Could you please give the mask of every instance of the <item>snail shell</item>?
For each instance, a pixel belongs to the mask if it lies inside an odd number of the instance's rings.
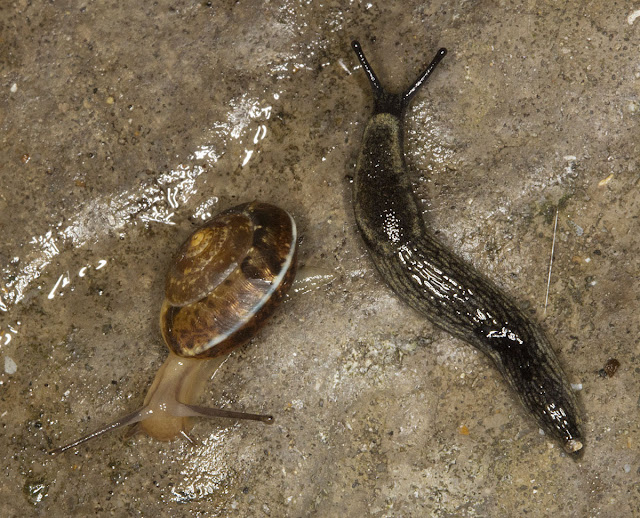
[[[171,265],[166,278],[165,299],[161,310],[160,323],[163,337],[169,349],[179,356],[195,358],[214,357],[226,353],[250,339],[275,308],[291,285],[295,276],[296,231],[294,221],[287,212],[269,204],[254,202],[229,209],[222,213],[196,232],[183,244]]]
[[[50,452],[57,454],[121,426],[138,423],[132,433],[142,432],[158,440],[167,441],[182,435],[188,439],[193,417],[224,417],[272,422],[271,416],[241,413],[195,405],[206,383],[231,350],[247,342],[271,314],[292,284],[296,273],[297,239],[295,221],[286,211],[267,203],[253,202],[234,207],[219,214],[192,235],[180,248],[167,273],[164,302],[161,309],[160,324],[163,337],[170,351],[168,358],[158,371],[141,408],[90,434]]]

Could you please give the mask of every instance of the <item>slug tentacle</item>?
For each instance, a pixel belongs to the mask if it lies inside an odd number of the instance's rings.
[[[360,44],[357,40],[353,40],[352,46],[369,80],[373,92],[375,103],[374,113],[391,113],[400,117],[411,100],[416,93],[427,80],[433,71],[447,53],[446,48],[440,48],[430,63],[422,73],[406,91],[402,93],[396,94],[386,92],[363,52]]]
[[[431,62],[423,72],[403,94],[403,102],[406,107],[416,93],[427,80],[436,67],[445,56],[447,52],[447,48],[440,48],[434,57]]]
[[[447,52],[441,48],[428,67],[405,93],[392,95],[385,92],[358,43],[353,41],[353,47],[369,78],[375,98],[374,112],[365,129],[354,182],[354,209],[356,222],[376,266],[385,280],[400,298],[430,319],[433,323],[472,345],[490,357],[526,408],[543,428],[559,440],[568,453],[580,452],[583,446],[577,401],[544,332],[518,308],[517,304],[493,283],[445,247],[426,227],[412,191],[404,160],[402,119],[404,109]]]

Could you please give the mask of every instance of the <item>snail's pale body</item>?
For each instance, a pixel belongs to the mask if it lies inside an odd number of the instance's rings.
[[[177,437],[190,431],[193,425],[192,418],[198,415],[191,408],[197,404],[203,392],[207,382],[226,358],[222,356],[205,360],[195,358],[182,358],[171,352],[158,371],[154,380],[146,395],[141,413],[146,415],[146,419],[141,419],[138,424],[140,431],[159,441],[170,441]]]
[[[296,273],[297,240],[296,227],[292,217],[283,210],[268,204],[253,202],[224,211],[192,235],[181,247],[167,275],[165,298],[161,309],[160,326],[166,344],[170,350],[169,355],[157,373],[141,408],[90,434],[50,452],[57,454],[118,427],[138,423],[132,433],[142,432],[160,441],[169,441],[181,436],[187,438],[195,417],[221,417],[272,422],[271,416],[236,412],[197,405],[206,384],[230,351],[248,341],[271,314],[291,286]]]
[[[354,182],[354,206],[355,218],[363,239],[378,270],[397,295],[440,327],[473,345],[490,357],[530,413],[544,429],[559,440],[568,453],[577,453],[583,448],[579,411],[574,394],[542,329],[522,312],[511,298],[474,268],[445,247],[425,225],[414,196],[405,163],[403,148],[403,113],[411,99],[447,52],[442,48],[427,69],[404,94],[392,94],[385,92],[358,44],[354,42],[353,47],[369,79],[375,98],[374,113],[366,125]]]

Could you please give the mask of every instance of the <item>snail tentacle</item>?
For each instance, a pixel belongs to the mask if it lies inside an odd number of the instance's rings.
[[[274,419],[272,415],[266,415],[246,413],[222,409],[191,405],[182,404],[180,407],[181,411],[179,415],[186,417],[198,417],[221,418],[225,418],[249,420],[260,421],[268,424],[272,424]]]
[[[120,418],[115,421],[80,438],[68,444],[49,451],[48,453],[53,456],[57,455],[97,437],[111,431],[121,427],[137,423],[146,418],[145,412],[145,408],[142,408]]]

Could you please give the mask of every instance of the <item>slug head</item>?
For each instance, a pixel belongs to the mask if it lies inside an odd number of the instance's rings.
[[[440,48],[430,63],[426,68],[407,90],[401,93],[390,93],[386,92],[370,64],[366,58],[359,42],[354,39],[352,46],[369,80],[373,92],[375,105],[374,108],[374,113],[390,113],[400,118],[413,97],[430,76],[433,71],[447,53],[446,48]]]

